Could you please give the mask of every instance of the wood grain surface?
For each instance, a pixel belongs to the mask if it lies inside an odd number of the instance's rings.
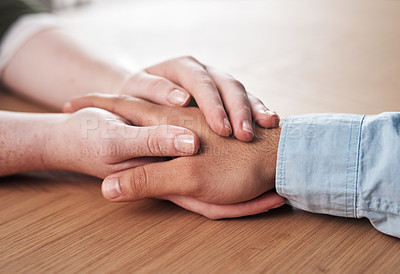
[[[255,216],[230,220],[212,221],[164,201],[147,200],[131,203],[112,204],[103,199],[100,192],[100,180],[81,175],[61,172],[33,173],[0,178],[0,273],[75,273],[79,272],[204,273],[328,272],[335,273],[397,273],[400,269],[400,240],[377,232],[366,219],[350,219],[307,213],[288,206]],[[102,41],[102,50],[108,52],[106,58],[114,58],[130,66],[144,66],[172,56],[190,53],[202,61],[230,72],[245,83],[248,89],[283,116],[313,112],[328,112],[375,113],[400,110],[400,1],[224,1],[111,1],[87,7],[77,12],[63,12],[60,16],[72,21],[71,26],[80,26],[79,30],[90,42]],[[0,109],[38,112],[47,110],[2,91],[0,97]]]

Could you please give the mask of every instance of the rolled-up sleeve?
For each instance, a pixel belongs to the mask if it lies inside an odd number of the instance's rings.
[[[400,113],[383,113],[369,116],[348,114],[314,114],[290,117],[284,121],[279,145],[276,175],[276,188],[279,194],[286,198],[292,206],[312,212],[328,214],[345,217],[361,218],[366,217],[380,231],[400,238]]]

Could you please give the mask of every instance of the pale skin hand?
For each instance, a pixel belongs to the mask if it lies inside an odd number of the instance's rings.
[[[0,133],[1,137],[0,148],[0,176],[35,170],[66,170],[79,172],[103,178],[113,173],[162,159],[154,156],[185,156],[192,155],[197,152],[199,144],[197,136],[191,131],[184,128],[173,126],[141,127],[132,126],[128,121],[110,112],[96,108],[87,108],[72,114],[37,114],[0,111]],[[143,117],[141,112],[136,115]]]
[[[51,137],[48,138],[47,153],[46,158],[49,166],[54,168],[79,172],[103,178],[112,173],[160,160],[153,157],[174,156],[187,156],[195,154],[198,150],[199,144],[198,137],[191,131],[182,127],[163,125],[140,127],[133,126],[130,122],[114,114],[102,109],[94,108],[86,108],[72,114],[49,129]],[[131,114],[137,119],[145,113],[130,110]]]
[[[192,57],[182,57],[169,60],[132,74],[119,67],[96,56],[89,50],[83,47],[64,30],[54,28],[45,30],[35,35],[19,48],[4,70],[1,76],[1,81],[12,90],[19,94],[58,109],[73,97],[93,92],[125,94],[145,99],[160,104],[175,106],[186,106],[193,96],[213,131],[223,136],[228,136],[233,132],[238,139],[244,141],[251,141],[253,137],[253,121],[266,128],[279,126],[279,118],[277,114],[269,110],[256,98],[247,92],[241,83],[229,75],[202,64]]]
[[[168,199],[188,209],[213,219],[236,217],[264,212],[270,209],[283,205],[285,200],[274,192],[267,192],[274,188],[277,151],[279,140],[280,128],[268,130],[257,128],[255,141],[251,143],[244,143],[232,138],[221,138],[210,129],[200,111],[196,108],[175,108],[156,105],[126,97],[96,95],[92,95],[72,100],[70,105],[73,110],[93,106],[112,111],[138,125],[153,126],[163,123],[184,126],[196,133],[200,139],[200,151],[197,155],[190,157],[181,157],[165,162],[153,163],[123,171],[109,176],[104,181],[102,187],[103,194],[109,201],[132,201],[150,197]],[[133,109],[146,114],[146,118],[141,120],[131,114]]]
[[[133,96],[151,101],[158,104],[174,106],[185,106],[189,104],[190,99],[190,95],[195,99],[197,104],[213,131],[222,136],[228,136],[232,134],[232,129],[236,138],[243,141],[252,141],[254,134],[252,123],[254,119],[261,127],[272,128],[278,126],[279,122],[279,116],[274,112],[266,108],[262,102],[251,94],[247,93],[243,84],[231,76],[216,69],[205,65],[201,63],[193,57],[187,56],[172,59],[150,67],[132,76],[121,89],[121,93],[128,94]]]

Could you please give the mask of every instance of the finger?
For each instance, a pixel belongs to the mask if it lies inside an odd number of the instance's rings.
[[[165,161],[169,159],[168,157],[139,157],[135,158],[120,162],[111,166],[111,173],[115,173],[119,172],[136,167],[152,163]]]
[[[132,201],[150,197],[157,197],[169,195],[187,195],[194,192],[196,188],[193,182],[185,172],[180,173],[176,172],[170,172],[180,169],[186,169],[180,157],[166,162],[153,163],[123,171],[109,176],[103,181],[102,188],[103,197],[111,201]]]
[[[133,96],[151,101],[158,104],[176,106],[184,106],[188,104],[190,100],[190,95],[185,89],[162,77],[150,74],[144,71],[135,74],[123,85],[121,93]]]
[[[252,112],[254,120],[261,126],[265,128],[273,128],[279,126],[280,119],[277,113],[268,109],[259,99],[252,95],[253,94],[248,93],[248,97],[250,102]]]
[[[198,61],[191,57],[187,57],[170,60],[155,66],[145,69],[148,73],[167,78],[185,88],[195,99],[199,107],[213,131],[222,136],[229,136],[232,132],[232,128],[222,102],[218,89],[213,80],[203,66]]]
[[[103,109],[118,115],[130,121],[133,125],[146,126],[153,126],[165,124],[180,124],[175,120],[180,119],[184,119],[184,115],[180,113],[179,117],[173,114],[172,110],[176,110],[177,108],[157,105],[141,99],[126,95],[102,94],[98,93],[94,93],[71,99],[69,107],[74,111],[88,107],[94,107]],[[191,120],[191,117],[187,118]]]
[[[118,115],[127,119],[135,125],[158,125],[162,123],[161,119],[163,116],[162,107],[151,103],[141,99],[126,95],[103,94],[97,93],[94,93],[72,98],[70,102],[65,105],[64,109],[75,111],[89,107],[95,107],[103,109]],[[157,121],[154,120],[158,117]]]
[[[189,156],[194,154],[198,151],[199,145],[199,138],[191,131],[181,127],[166,125],[147,127],[138,127],[126,125],[119,128],[114,136],[110,128],[107,137],[111,139],[107,148],[107,152],[116,154],[119,157],[114,157],[119,161],[137,157],[150,156]]]
[[[234,134],[236,138],[242,141],[250,141],[253,139],[254,135],[252,124],[252,116],[250,104],[249,100],[247,96],[247,92],[242,84],[231,76],[227,74],[222,73],[217,70],[213,68],[207,67],[206,69],[214,80],[223,100],[225,108],[228,113],[233,129]]]
[[[279,207],[285,204],[285,199],[276,193],[277,192],[267,192],[258,197],[251,200],[239,203],[228,205],[212,204],[201,201],[195,198],[184,196],[172,195],[163,197],[161,198],[169,200],[182,207],[186,209],[202,215],[210,219],[216,219],[233,218],[257,214],[266,212],[271,209]]]

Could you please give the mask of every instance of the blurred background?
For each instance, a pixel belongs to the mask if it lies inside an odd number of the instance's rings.
[[[386,110],[399,111],[397,96],[400,87],[400,1],[375,1],[371,0],[361,1],[329,1],[307,0],[302,1],[276,0],[174,0],[170,1],[152,0],[43,0],[64,20],[66,25],[85,40],[90,48],[107,58],[111,58],[132,71],[170,58],[183,55],[192,55],[203,62],[230,73],[245,84],[248,90],[262,99],[266,104],[284,116],[312,112],[354,112],[355,105],[365,113],[376,113]]]
[[[40,2],[46,7],[54,11],[55,10],[61,9],[64,8],[75,8],[80,6],[84,4],[88,4],[94,0],[37,0]]]

